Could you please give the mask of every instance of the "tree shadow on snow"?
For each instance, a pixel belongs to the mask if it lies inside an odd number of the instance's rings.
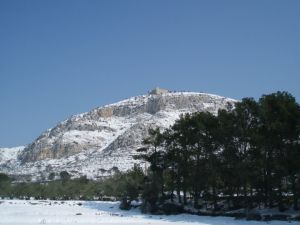
[[[92,202],[84,202],[83,206],[92,209],[98,210],[98,215],[102,215],[116,217],[128,217],[144,219],[148,219],[169,222],[193,223],[196,223],[206,225],[263,225],[267,223],[265,222],[254,221],[236,220],[234,218],[226,217],[219,217],[201,216],[185,214],[175,215],[158,215],[142,214],[139,209],[132,209],[127,211],[119,209],[119,202],[100,202],[94,201],[96,202],[90,201]],[[279,221],[273,221],[268,223],[269,224],[276,225],[293,224],[293,222],[291,223]]]

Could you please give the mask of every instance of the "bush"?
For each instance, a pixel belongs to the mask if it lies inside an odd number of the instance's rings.
[[[11,181],[10,180],[9,176],[3,173],[0,173],[0,184],[3,183]]]
[[[121,210],[127,210],[131,209],[130,200],[126,199],[128,198],[123,198],[119,207]]]
[[[168,215],[175,214],[175,215],[178,214],[185,212],[184,211],[183,207],[181,205],[177,205],[173,203],[165,203],[160,207],[164,214]]]

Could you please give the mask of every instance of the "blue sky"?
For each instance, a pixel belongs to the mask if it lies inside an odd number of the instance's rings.
[[[71,115],[87,111],[98,106],[118,101],[128,97],[143,94],[157,86],[173,90],[186,90],[207,92],[238,99],[249,96],[256,97],[279,90],[289,91],[300,101],[300,1],[296,0],[283,1],[269,0],[233,1],[229,0],[185,1],[168,0],[134,1],[129,0],[77,1],[0,0],[0,147],[8,147],[27,144],[34,140],[42,131],[54,126]]]

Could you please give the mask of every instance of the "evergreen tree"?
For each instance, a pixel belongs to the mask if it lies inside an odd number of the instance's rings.
[[[254,156],[256,149],[256,144],[254,136],[257,132],[258,126],[258,106],[254,99],[248,98],[244,98],[243,100],[235,105],[235,109],[233,110],[235,131],[233,136],[234,140],[234,145],[236,149],[237,156],[236,169],[238,172],[236,175],[239,181],[239,186],[241,186],[243,192],[244,204],[245,207],[249,207],[250,201],[248,201],[248,192],[250,188],[250,193],[252,193],[252,186],[253,180],[258,174],[256,162]]]
[[[173,148],[177,150],[176,154],[177,162],[177,180],[176,184],[177,188],[177,195],[180,200],[180,189],[183,193],[183,204],[186,205],[187,203],[187,193],[189,186],[190,181],[191,183],[191,170],[190,166],[192,162],[191,159],[192,150],[193,128],[191,125],[192,119],[192,115],[190,114],[180,115],[180,119],[175,122],[175,123],[171,128],[173,131],[172,135],[173,141]]]
[[[146,202],[150,203],[152,209],[149,211],[153,211],[159,198],[159,193],[162,197],[164,194],[164,186],[163,173],[165,168],[164,157],[164,152],[161,147],[164,141],[163,136],[159,129],[159,128],[154,129],[150,128],[148,137],[143,140],[144,147],[137,150],[140,154],[134,157],[137,159],[141,159],[146,161],[150,163],[150,167],[151,173],[148,174],[149,181],[145,185],[145,191],[144,195]]]
[[[287,176],[293,177],[293,169],[288,170],[287,163],[296,152],[296,156],[298,151],[294,152],[297,147],[292,147],[299,142],[299,131],[298,127],[299,123],[299,106],[293,96],[286,92],[278,92],[269,95],[265,95],[259,100],[260,108],[261,132],[263,142],[261,147],[264,151],[265,169],[264,180],[265,178],[265,197],[271,207],[273,206],[273,199],[276,199],[281,210],[283,209],[283,178]],[[297,196],[296,192],[293,196]]]

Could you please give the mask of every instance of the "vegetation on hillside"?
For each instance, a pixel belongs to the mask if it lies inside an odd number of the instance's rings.
[[[7,175],[0,173],[0,197],[5,198],[9,198],[28,199],[32,198],[39,199],[66,200],[120,200],[125,197],[129,196],[132,200],[138,197],[139,189],[141,186],[144,175],[141,169],[136,165],[132,170],[130,170],[125,173],[117,173],[113,176],[99,181],[89,180],[85,176],[75,179],[70,179],[70,175],[65,171],[61,171],[59,180],[50,180],[46,182],[34,182],[20,183],[12,181]],[[54,175],[50,173],[49,178],[53,179]]]

